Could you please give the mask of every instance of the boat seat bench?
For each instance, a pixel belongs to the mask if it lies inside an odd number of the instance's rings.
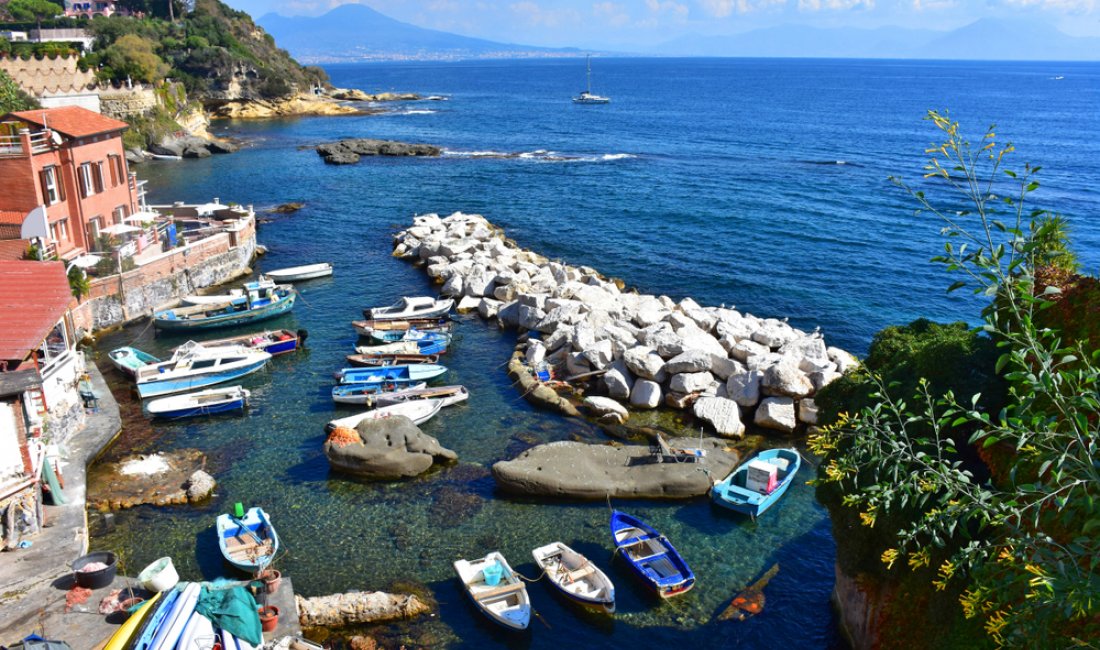
[[[570,582],[574,582],[593,574],[596,570],[590,563],[578,569],[568,572],[566,576]]]
[[[488,590],[475,593],[474,596],[475,600],[483,600],[524,590],[525,586],[523,582],[518,582],[505,585]]]

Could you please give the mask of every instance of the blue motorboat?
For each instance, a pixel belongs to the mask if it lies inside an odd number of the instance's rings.
[[[279,539],[266,513],[259,507],[253,507],[244,512],[240,504],[236,504],[234,514],[225,513],[218,516],[216,522],[220,550],[229,563],[246,572],[254,573],[270,564],[279,549]]]
[[[222,388],[217,388],[181,395],[171,396],[153,400],[146,405],[147,410],[153,417],[172,418],[185,418],[244,410],[251,392],[238,385]]]
[[[739,466],[727,477],[712,487],[711,493],[712,500],[719,505],[753,517],[761,515],[781,498],[792,482],[793,478],[800,468],[801,457],[797,450],[793,448],[763,450],[748,461]]]
[[[332,392],[333,401],[339,403],[373,406],[379,394],[426,388],[426,383],[402,379],[400,380],[387,380],[375,382],[363,383],[340,384],[333,387]]]
[[[695,576],[668,539],[640,520],[630,515],[616,510],[611,515],[610,528],[614,545],[635,572],[654,589],[661,598],[668,598],[686,593],[695,585]]]
[[[418,382],[419,381],[429,381],[447,372],[447,367],[439,364],[431,364],[416,363],[385,366],[345,368],[335,373],[335,377],[341,384],[372,383],[399,380]]]
[[[407,341],[427,342],[447,344],[451,339],[451,334],[446,331],[424,330],[410,327],[409,329],[371,329],[367,335],[372,341],[380,343],[387,343]]]
[[[168,331],[187,331],[227,327],[247,324],[272,318],[288,312],[293,308],[297,294],[292,286],[271,286],[266,283],[250,282],[245,284],[245,299],[215,304],[206,304],[172,309],[154,312],[153,322],[156,328]]]
[[[261,369],[271,358],[270,353],[234,346],[225,346],[206,348],[194,342],[190,342],[168,361],[144,366],[138,369],[136,380],[138,393],[142,399],[195,390],[234,380]]]

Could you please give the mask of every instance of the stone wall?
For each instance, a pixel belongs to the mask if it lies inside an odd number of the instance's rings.
[[[45,93],[57,94],[80,93],[94,87],[97,82],[94,72],[80,70],[77,65],[77,56],[61,56],[54,58],[46,57],[25,59],[18,57],[0,56],[0,68],[9,74],[23,91],[37,98]]]
[[[99,92],[101,110],[103,114],[120,120],[131,116],[143,114],[156,108],[158,103],[158,99],[153,89],[136,86],[132,88],[106,89]]]
[[[836,581],[832,600],[838,614],[841,631],[847,639],[852,648],[859,650],[874,650],[880,647],[880,635],[884,594],[861,583],[858,577],[847,576],[837,564],[835,569]]]
[[[224,232],[197,243],[170,251],[126,273],[93,280],[89,294],[74,312],[74,319],[77,327],[86,331],[94,331],[128,323],[151,315],[156,310],[166,308],[197,289],[223,283],[250,273],[250,264],[255,254],[256,239],[254,218],[245,219],[241,228],[233,232]]]

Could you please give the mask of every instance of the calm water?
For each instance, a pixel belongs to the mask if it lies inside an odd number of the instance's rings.
[[[824,512],[801,482],[758,524],[715,511],[704,498],[687,503],[616,502],[666,531],[699,575],[699,587],[683,598],[660,605],[616,562],[610,562],[606,505],[526,501],[497,495],[487,467],[536,443],[564,439],[604,440],[587,425],[530,409],[502,372],[515,337],[466,318],[450,355],[448,381],[468,385],[473,397],[423,427],[460,455],[457,465],[402,484],[361,484],[329,473],[321,448],[323,426],[336,412],[328,398],[331,376],[355,342],[349,323],[365,307],[433,289],[422,272],[390,257],[390,234],[420,212],[481,212],[525,246],[575,264],[590,264],[645,291],[727,305],[824,331],[830,343],[862,353],[878,328],[922,316],[958,320],[972,305],[966,298],[943,295],[950,281],[927,259],[940,249],[937,223],[913,217],[911,202],[885,180],[890,173],[919,178],[924,149],[937,135],[921,118],[928,108],[948,108],[976,137],[990,122],[1021,151],[1016,160],[1043,164],[1038,203],[1067,215],[1074,229],[1075,248],[1090,272],[1100,263],[1100,143],[1100,67],[1094,64],[600,59],[594,63],[594,90],[614,97],[609,106],[574,106],[568,101],[584,81],[583,66],[574,61],[383,64],[330,68],[336,86],[448,95],[450,101],[396,104],[385,115],[216,124],[213,130],[249,141],[241,153],[199,161],[147,165],[139,170],[156,202],[223,200],[266,206],[303,200],[302,212],[261,225],[260,240],[272,249],[260,269],[330,260],[337,277],[303,284],[300,306],[274,325],[309,329],[309,350],[245,380],[255,402],[247,416],[149,426],[126,397],[131,423],[111,456],[195,446],[210,453],[209,468],[221,485],[206,508],[137,509],[119,514],[116,531],[95,541],[97,547],[132,548],[133,567],[170,553],[189,578],[224,573],[211,528],[214,517],[237,501],[263,505],[273,517],[289,554],[278,565],[305,595],[422,582],[440,602],[439,618],[386,629],[387,643],[476,647],[650,646],[687,642],[699,647],[832,646],[840,644],[828,603],[835,549]],[[529,549],[553,539],[565,540],[606,567],[618,586],[619,613],[612,619],[582,615],[541,585],[531,587],[532,602],[542,616],[527,635],[511,636],[490,626],[466,603],[453,578],[452,560],[500,548],[522,572],[535,575]],[[428,142],[445,147],[448,155],[430,160],[368,160],[354,166],[328,167],[306,146],[350,136]],[[710,622],[732,595],[775,561],[782,567],[768,588],[766,612],[744,624]],[[181,342],[138,327],[110,336],[102,349],[130,342],[158,353]]]

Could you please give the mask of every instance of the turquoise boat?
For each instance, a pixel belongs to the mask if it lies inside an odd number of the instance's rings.
[[[271,286],[266,283],[250,282],[245,284],[245,299],[217,304],[196,305],[160,311],[155,313],[153,319],[156,328],[167,331],[188,331],[237,326],[273,318],[288,312],[293,308],[297,294],[294,288],[289,286]]]
[[[370,367],[345,368],[335,373],[335,378],[342,384],[350,384],[401,381],[412,382],[429,381],[447,372],[447,366],[436,364],[415,363],[410,364]]]
[[[135,348],[127,347],[118,348],[108,353],[108,357],[112,365],[121,372],[133,379],[135,378],[140,368],[150,365],[161,363],[162,360],[152,355]]]
[[[220,550],[227,561],[234,566],[246,572],[254,573],[271,563],[279,549],[279,539],[267,515],[261,507],[253,507],[244,512],[240,504],[235,504],[235,514],[222,514],[217,517],[216,524]]]
[[[712,487],[711,498],[716,504],[755,518],[765,512],[782,497],[792,482],[800,467],[801,457],[797,450],[793,448],[764,450],[738,467],[727,477]]]

